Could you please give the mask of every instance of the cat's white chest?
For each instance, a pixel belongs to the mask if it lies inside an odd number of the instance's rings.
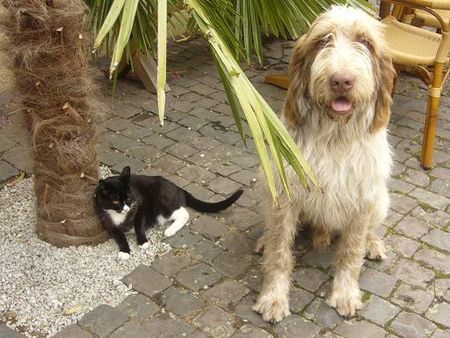
[[[125,220],[128,213],[128,209],[127,211],[118,212],[114,210],[107,210],[107,212],[109,215],[114,225],[117,226],[121,225]]]

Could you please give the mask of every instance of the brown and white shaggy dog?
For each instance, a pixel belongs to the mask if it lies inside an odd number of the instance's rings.
[[[391,157],[386,128],[390,115],[391,94],[395,73],[389,54],[383,42],[382,24],[360,10],[344,7],[332,7],[315,21],[308,33],[300,38],[293,52],[289,70],[290,83],[283,115],[283,121],[317,176],[323,192],[314,187],[309,191],[302,186],[291,167],[286,168],[293,192],[290,201],[284,193],[279,183],[280,205],[275,205],[267,188],[263,187],[263,204],[261,209],[267,214],[264,234],[258,242],[257,250],[264,248],[263,267],[264,280],[261,292],[253,309],[262,314],[265,321],[278,321],[290,314],[288,300],[291,270],[294,266],[292,248],[298,222],[311,225],[313,232],[313,246],[320,248],[327,248],[333,235],[339,236],[335,261],[335,275],[329,304],[344,316],[353,316],[362,304],[358,280],[364,256],[373,259],[385,258],[385,249],[381,240],[375,233],[375,229],[385,218],[389,203],[387,183],[390,173]]]

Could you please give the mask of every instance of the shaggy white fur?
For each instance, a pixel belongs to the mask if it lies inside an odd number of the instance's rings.
[[[391,94],[395,73],[388,53],[383,44],[382,27],[380,23],[360,10],[343,7],[333,7],[314,22],[309,32],[300,39],[294,50],[289,69],[291,82],[284,110],[283,121],[319,180],[322,190],[313,186],[309,191],[302,186],[291,167],[286,168],[293,193],[290,200],[283,194],[281,183],[279,187],[281,201],[279,206],[274,205],[267,187],[263,187],[263,209],[266,213],[266,224],[264,233],[257,245],[257,250],[264,248],[263,270],[264,281],[261,293],[254,307],[266,321],[279,321],[289,314],[288,296],[293,262],[292,247],[298,222],[311,224],[313,231],[313,243],[315,247],[323,248],[329,245],[333,234],[339,234],[335,265],[336,271],[329,303],[343,316],[352,316],[362,306],[358,280],[365,253],[369,258],[380,259],[385,258],[385,247],[373,230],[385,219],[389,204],[387,185],[390,173],[391,155],[386,129],[390,114]]]

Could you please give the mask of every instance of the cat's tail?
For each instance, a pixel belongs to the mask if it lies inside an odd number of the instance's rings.
[[[232,205],[242,194],[244,190],[239,189],[226,199],[219,202],[205,202],[200,200],[196,198],[186,191],[184,191],[186,199],[186,205],[191,208],[197,211],[211,213],[217,212],[225,209]]]

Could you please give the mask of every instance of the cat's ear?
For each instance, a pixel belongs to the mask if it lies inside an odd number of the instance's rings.
[[[124,167],[120,175],[120,178],[122,182],[127,183],[129,182],[130,174],[130,168],[131,167],[128,166]]]
[[[105,187],[105,183],[103,179],[100,179],[98,182],[98,187],[103,188]]]

